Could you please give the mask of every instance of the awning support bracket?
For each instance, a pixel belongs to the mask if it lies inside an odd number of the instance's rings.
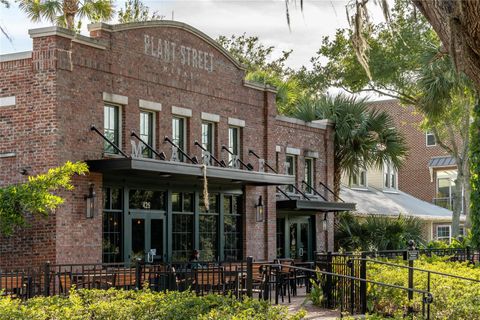
[[[226,165],[224,161],[223,160],[219,161],[213,154],[210,154],[210,158],[214,160],[220,167],[226,167]],[[198,146],[200,149],[206,152],[208,152],[208,150],[203,147],[196,139],[194,142],[194,145]]]
[[[188,159],[191,163],[195,164],[199,164],[198,160],[195,156],[191,157],[178,146],[167,136],[165,136],[164,139],[165,142],[167,142],[177,149],[180,153]]]
[[[304,180],[302,180],[302,184],[304,184],[309,188],[317,195],[321,197],[324,201],[328,201],[329,200],[322,195],[314,188]]]
[[[131,136],[136,138],[141,142],[152,152],[161,160],[165,160],[166,158],[166,156],[164,152],[159,153],[151,146],[142,139],[133,131],[131,132]]]
[[[126,158],[130,158],[130,156],[129,156],[124,152],[114,143],[109,139],[102,133],[93,125],[91,125],[90,130],[95,132],[99,135],[109,144],[116,150]]]

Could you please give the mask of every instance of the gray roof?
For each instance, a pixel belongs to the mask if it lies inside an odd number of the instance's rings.
[[[350,189],[346,187],[342,187],[340,195],[344,201],[357,203],[355,213],[360,214],[371,214],[390,215],[395,216],[400,214],[418,217],[427,220],[447,220],[451,219],[452,211],[421,200],[401,191],[395,193],[389,192],[385,192],[372,188],[365,190]]]
[[[440,167],[455,166],[456,164],[456,162],[454,158],[450,156],[445,156],[443,157],[434,157],[430,159],[429,163],[429,167],[433,168],[434,167]]]

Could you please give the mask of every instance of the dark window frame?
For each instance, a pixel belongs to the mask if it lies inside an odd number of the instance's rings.
[[[120,148],[121,148],[121,119],[122,109],[120,105],[113,104],[109,103],[104,103],[104,125],[103,134],[112,142]],[[111,154],[117,154],[120,152],[111,146],[108,142],[104,141],[104,145],[103,149],[104,153]],[[114,119],[113,120],[113,129],[111,126],[111,117],[110,110],[113,110],[114,114],[113,115]],[[108,114],[108,122],[107,119],[107,112]],[[113,136],[111,135],[113,131]]]

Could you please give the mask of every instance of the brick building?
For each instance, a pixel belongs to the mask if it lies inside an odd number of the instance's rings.
[[[398,189],[424,201],[436,204],[451,209],[451,185],[456,177],[456,167],[455,160],[442,148],[436,143],[434,135],[421,129],[420,125],[424,118],[413,106],[401,106],[398,100],[393,99],[391,100],[378,101],[370,103],[370,107],[385,111],[392,116],[396,126],[405,137],[409,150],[407,158],[403,166],[398,172]]]
[[[407,158],[403,165],[396,174],[396,188],[414,197],[449,210],[453,210],[453,189],[457,175],[457,167],[454,159],[441,147],[436,143],[434,134],[421,129],[420,125],[424,118],[413,106],[403,106],[395,99],[372,102],[368,105],[372,108],[384,111],[391,115],[395,123],[396,128],[404,135],[409,149]],[[432,215],[437,215],[436,219],[428,218],[430,226],[428,232],[428,239],[450,239],[451,233],[451,218],[446,216],[444,211],[429,209]],[[461,218],[462,224],[465,218],[462,214]],[[464,233],[463,226],[460,232]]]
[[[56,27],[29,30],[33,43],[33,51],[0,56],[0,187],[26,180],[26,175],[35,175],[67,161],[88,161],[90,175],[74,178],[75,191],[62,193],[66,202],[47,218],[27,217],[31,226],[17,231],[12,237],[0,238],[0,267],[34,265],[48,260],[53,263],[127,262],[138,256],[162,261],[187,260],[196,248],[204,260],[234,260],[252,256],[258,260],[288,257],[305,260],[313,258],[313,252],[333,248],[333,216],[326,213],[354,208],[353,204],[335,203],[327,188],[333,185],[333,126],[327,121],[307,123],[277,115],[274,89],[245,81],[243,67],[207,35],[185,24],[171,21],[153,21],[145,23],[114,25],[98,24],[89,26],[90,38]],[[209,202],[204,199],[205,185],[209,194]]]

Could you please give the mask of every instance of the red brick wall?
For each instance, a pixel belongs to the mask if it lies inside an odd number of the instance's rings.
[[[219,114],[220,120],[215,129],[217,138],[215,153],[226,160],[228,155],[220,152],[220,146],[228,144],[228,117],[244,120],[246,125],[242,130],[241,157],[257,166],[257,162],[247,154],[250,148],[271,164],[275,164],[275,146],[286,144],[320,152],[320,158],[315,161],[316,179],[332,185],[333,177],[329,171],[333,163],[333,143],[330,128],[326,136],[323,130],[276,121],[275,95],[272,91],[255,89],[243,85],[244,71],[231,62],[223,53],[199,36],[185,29],[166,27],[144,27],[117,32],[97,31],[91,33],[106,42],[106,50],[55,35],[33,38],[33,59],[9,62],[0,65],[2,90],[0,96],[17,96],[17,106],[0,108],[1,137],[0,152],[16,152],[16,157],[0,159],[0,186],[24,180],[17,170],[29,165],[29,174],[36,174],[68,161],[99,159],[103,157],[103,140],[89,129],[92,124],[103,130],[104,92],[128,97],[128,104],[122,106],[122,149],[130,154],[130,132],[139,128],[139,99],[162,103],[162,111],[156,113],[156,149],[170,154],[170,147],[163,143],[163,136],[171,136],[172,106],[192,109],[187,132],[188,153],[201,157],[201,152],[192,142],[201,139],[201,112]],[[85,219],[85,198],[90,183],[94,183],[97,195],[97,208],[101,207],[102,175],[93,173],[88,176],[74,178],[75,191],[62,193],[66,201],[48,220],[32,221],[32,227],[23,229],[13,238],[1,239],[0,266],[19,265],[16,257],[23,257],[20,266],[37,264],[47,260],[58,263],[101,262],[102,240],[101,209],[93,219]],[[244,247],[246,255],[252,255],[258,260],[274,258],[276,253],[276,220],[275,187],[245,187],[245,210]],[[187,46],[213,54],[214,64],[212,71],[165,62],[146,54],[144,48],[145,35]],[[255,206],[259,195],[263,196],[265,207],[265,222],[255,222]]]
[[[58,138],[58,122],[55,116],[55,90],[56,76],[54,67],[51,63],[56,44],[54,37],[34,43],[34,59],[24,59],[0,63],[0,97],[6,97],[15,96],[17,103],[13,106],[0,107],[0,153],[15,153],[15,156],[8,158],[0,158],[0,187],[21,182],[27,179],[19,173],[22,169],[26,169],[29,176],[43,172],[47,169],[58,164],[56,157],[58,150],[57,144]],[[55,234],[56,214],[51,214],[49,218],[27,216],[27,223],[32,226],[25,228],[8,238],[0,236],[0,266],[26,266],[47,260],[55,261]]]
[[[393,117],[396,127],[404,134],[409,150],[404,166],[398,171],[398,183],[399,189],[413,196],[428,202],[432,202],[436,191],[435,181],[431,182],[428,164],[430,159],[437,156],[448,156],[447,152],[443,150],[440,146],[426,146],[425,132],[418,127],[423,119],[422,115],[416,111],[414,107],[410,106],[403,106],[396,100],[386,100],[371,103],[370,107],[380,110],[384,110]]]
[[[285,171],[284,164],[286,160],[286,147],[301,149],[300,155],[296,157],[296,186],[303,190],[301,181],[304,179],[305,168],[304,164],[305,158],[305,152],[309,151],[318,152],[319,157],[314,160],[314,179],[315,189],[330,201],[334,201],[332,196],[326,189],[319,187],[319,181],[325,184],[331,189],[333,189],[333,160],[334,152],[333,129],[330,125],[325,129],[315,128],[301,124],[293,123],[280,120],[276,120],[272,133],[276,145],[280,146],[282,150],[278,155],[278,164],[279,172],[284,173]],[[333,214],[328,215],[327,237],[323,232],[322,221],[324,217],[323,213],[316,213],[317,226],[315,227],[317,232],[315,236],[317,249],[319,251],[326,250],[325,239],[328,241],[328,249],[333,251]]]

